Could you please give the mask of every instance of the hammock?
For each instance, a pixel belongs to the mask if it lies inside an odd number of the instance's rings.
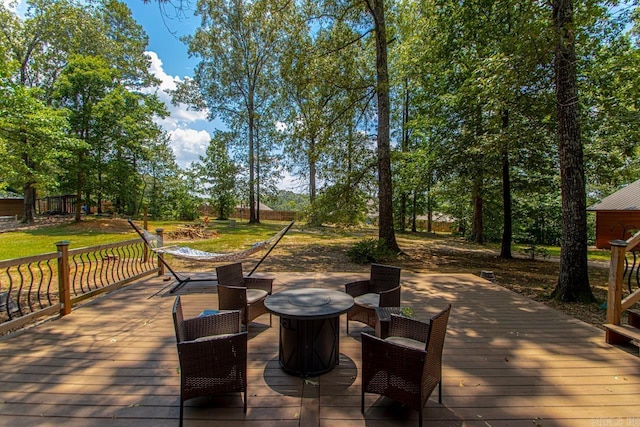
[[[140,236],[150,250],[160,254],[168,254],[178,258],[197,261],[218,262],[229,262],[242,260],[263,249],[269,248],[265,254],[253,268],[247,276],[251,276],[254,272],[266,258],[293,225],[294,220],[268,240],[253,244],[250,248],[238,251],[227,253],[213,253],[182,246],[175,245],[171,246],[158,246],[159,239],[157,235],[136,226],[131,219],[127,219],[129,223]],[[190,281],[211,281],[217,279],[192,279],[189,277],[182,277],[172,269],[161,255],[158,259],[169,271],[176,278],[177,283],[170,291],[171,294]]]
[[[281,230],[271,238],[265,241],[255,243],[250,248],[243,250],[227,253],[213,253],[191,248],[186,246],[176,246],[178,245],[157,247],[157,236],[151,233],[146,230],[142,230],[145,236],[149,242],[155,242],[156,246],[151,249],[157,253],[168,254],[183,259],[199,261],[218,262],[230,262],[244,259],[263,249],[273,246],[283,237],[293,224],[293,220],[289,225]]]

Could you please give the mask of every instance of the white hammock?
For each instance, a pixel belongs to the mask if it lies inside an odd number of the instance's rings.
[[[281,230],[275,235],[268,240],[255,243],[250,248],[238,251],[227,253],[213,253],[191,248],[186,246],[179,246],[175,245],[158,247],[158,236],[143,229],[141,229],[147,241],[155,253],[168,254],[183,259],[199,261],[218,262],[231,262],[244,259],[261,250],[267,248],[280,239],[289,229],[293,225],[293,221],[290,224]]]

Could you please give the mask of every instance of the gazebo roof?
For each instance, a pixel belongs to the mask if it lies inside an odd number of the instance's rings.
[[[614,193],[604,198],[604,199],[588,208],[589,211],[640,211],[640,179],[639,179]]]

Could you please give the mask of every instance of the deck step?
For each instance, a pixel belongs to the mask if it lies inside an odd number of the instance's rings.
[[[604,326],[606,330],[606,342],[610,344],[625,344],[630,342],[633,340],[640,342],[640,329],[627,325],[623,325],[605,324]]]

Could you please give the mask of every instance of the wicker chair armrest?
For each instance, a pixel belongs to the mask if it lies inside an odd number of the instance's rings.
[[[352,297],[356,297],[364,294],[369,292],[370,286],[370,280],[359,280],[361,281],[356,281],[345,284],[345,292],[352,296]]]
[[[426,343],[427,338],[429,333],[430,325],[412,318],[392,314],[390,317],[389,330],[389,336],[395,336],[409,338]]]
[[[379,307],[399,307],[401,298],[401,287],[397,285],[397,287],[387,290],[379,292],[380,298]]]
[[[223,377],[229,374],[229,366],[238,366],[245,370],[247,351],[248,332],[241,332],[230,335],[212,336],[196,341],[187,341],[178,343],[178,351],[180,359],[180,363],[181,375],[193,377]]]
[[[218,285],[219,310],[243,310],[246,308],[247,300],[247,288],[243,286],[241,287],[236,286]]]
[[[240,311],[230,311],[208,316],[197,317],[184,320],[185,341],[192,341],[202,337],[206,337],[224,334],[233,334],[241,332],[240,317]]]
[[[362,349],[362,375],[363,387],[367,388],[369,383],[378,372],[386,372],[390,374],[404,379],[408,382],[414,383],[421,379],[426,357],[426,351],[387,341],[366,333],[361,333]]]
[[[273,285],[274,278],[263,278],[245,277],[244,282],[246,287],[252,289],[260,289],[266,291],[271,296]]]

